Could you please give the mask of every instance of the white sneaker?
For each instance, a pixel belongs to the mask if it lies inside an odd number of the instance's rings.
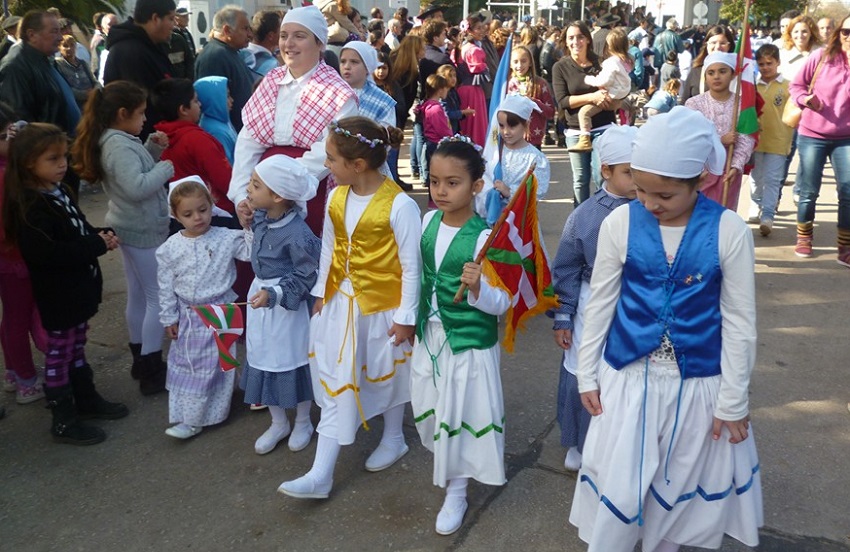
[[[289,438],[288,447],[291,451],[296,452],[300,451],[307,447],[311,440],[314,430],[312,423],[302,424],[295,423],[295,428]]]
[[[567,470],[572,471],[577,471],[580,469],[582,461],[582,454],[578,452],[577,447],[572,447],[568,449],[568,451],[565,460],[564,465]]]
[[[309,473],[295,480],[284,482],[278,487],[277,492],[291,497],[303,499],[327,499],[331,490],[333,484],[332,480],[326,484],[322,484],[315,481]]]
[[[291,429],[288,421],[285,425],[272,423],[268,429],[255,441],[255,452],[260,455],[269,453],[276,448],[277,444],[291,434]]]
[[[179,423],[165,430],[166,435],[179,439],[184,440],[188,439],[197,435],[204,429],[200,426],[193,426],[183,423]]]
[[[382,442],[379,445],[366,461],[365,466],[366,470],[372,472],[378,472],[388,468],[409,452],[409,448],[403,441],[400,448],[394,448],[390,445]]]
[[[14,373],[8,370],[6,370],[3,383],[3,392],[13,393],[17,391],[17,379]]]
[[[435,528],[437,533],[441,535],[449,535],[454,533],[461,527],[464,516],[468,508],[468,503],[466,499],[452,500],[447,499],[437,516]]]
[[[762,218],[760,222],[759,230],[761,235],[766,237],[771,233],[773,225],[773,219]]]

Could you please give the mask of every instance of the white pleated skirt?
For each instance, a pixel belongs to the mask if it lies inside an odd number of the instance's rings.
[[[504,463],[504,436],[505,420],[502,388],[499,371],[499,345],[483,350],[471,349],[455,355],[450,350],[442,324],[428,321],[423,338],[414,347],[411,380],[411,399],[415,422],[422,444],[434,454],[433,483],[443,488],[451,478],[472,478],[484,484],[503,485],[506,481]],[[432,363],[432,355],[436,356],[436,361]]]
[[[712,440],[713,417],[720,385],[720,376],[684,379],[679,397],[681,379],[676,362],[657,362],[641,360],[618,371],[605,364],[600,368],[599,382],[603,413],[592,419],[583,452],[583,456],[569,521],[579,529],[579,537],[589,544],[590,552],[631,552],[638,539],[643,540],[643,550],[651,551],[663,540],[683,545],[719,549],[724,533],[749,546],[758,545],[758,528],[764,525],[759,463],[752,427],[746,440],[737,444],[730,444],[728,430],[724,429],[719,440]]]
[[[398,346],[391,345],[388,334],[395,309],[368,315],[362,315],[356,301],[349,298],[354,294],[350,282],[346,280],[340,284],[340,289],[323,308],[321,313],[310,319],[310,338],[309,359],[314,399],[321,409],[321,418],[317,430],[322,435],[337,439],[340,445],[353,444],[358,429],[367,425],[368,420],[394,407],[410,401],[410,364],[411,348],[408,342]]]

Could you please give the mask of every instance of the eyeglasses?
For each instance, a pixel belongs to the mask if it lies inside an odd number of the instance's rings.
[[[843,28],[839,29],[841,36],[844,38],[850,37],[850,28]]]

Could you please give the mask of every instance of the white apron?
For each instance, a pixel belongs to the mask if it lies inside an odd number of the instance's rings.
[[[247,353],[247,362],[253,368],[269,372],[287,372],[308,364],[309,324],[309,315],[306,301],[302,301],[297,311],[292,311],[278,305],[268,308],[247,308],[247,329],[246,333]],[[278,279],[265,280],[255,277],[248,293],[249,298],[260,291],[263,287],[273,287],[278,283]]]

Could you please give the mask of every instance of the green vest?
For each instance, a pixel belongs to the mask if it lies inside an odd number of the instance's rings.
[[[416,336],[423,340],[425,327],[434,309],[431,303],[436,288],[439,315],[445,329],[450,347],[454,355],[470,349],[489,349],[498,342],[498,320],[496,316],[487,314],[469,305],[467,298],[468,291],[464,293],[464,300],[456,304],[452,301],[461,283],[460,278],[465,263],[474,261],[475,248],[480,233],[489,227],[478,215],[467,221],[453,239],[438,270],[436,266],[435,247],[439,228],[442,218],[442,212],[438,212],[432,218],[422,236],[421,247],[423,266],[421,292]]]

